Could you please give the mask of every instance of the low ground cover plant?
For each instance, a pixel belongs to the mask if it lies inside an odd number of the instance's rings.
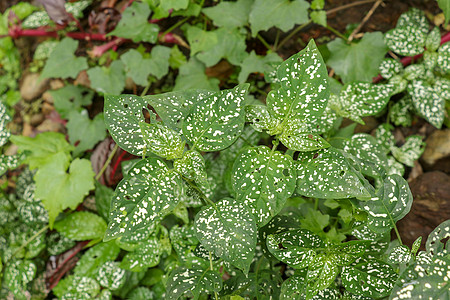
[[[56,19],[48,8],[46,12],[24,3],[11,8],[17,23],[7,25],[2,50],[12,61],[0,86],[4,94],[0,109],[0,133],[2,188],[0,212],[1,233],[0,242],[1,298],[44,299],[51,294],[60,299],[418,299],[448,299],[449,291],[450,257],[448,251],[450,219],[437,227],[426,237],[418,237],[411,247],[404,244],[396,224],[411,211],[413,198],[404,174],[420,158],[425,146],[422,136],[412,134],[399,144],[393,133],[394,126],[409,126],[419,116],[437,128],[449,125],[445,108],[450,98],[448,42],[442,44],[439,29],[431,29],[423,12],[413,8],[401,16],[395,28],[385,33],[367,33],[355,43],[353,31],[328,44],[329,55],[311,39],[301,51],[283,60],[275,53],[276,46],[267,45],[270,51],[264,56],[246,50],[246,44],[256,40],[268,44],[259,33],[274,26],[286,32],[298,24],[313,22],[329,27],[323,1],[254,1],[240,0],[203,8],[205,1],[130,1],[116,25],[93,39],[113,36],[113,40],[93,48],[89,58],[77,54],[77,23],[70,18],[80,18],[91,1],[68,2],[59,12],[69,12],[66,38],[45,41],[36,50],[31,68],[42,76],[67,79],[63,87],[49,91],[60,120],[66,120],[67,136],[58,132],[42,132],[33,137],[11,134],[12,107],[21,97],[13,80],[20,75],[17,51],[11,38],[28,34],[48,36],[50,31],[39,31]],[[104,173],[120,148],[133,159],[121,162],[123,177],[117,184],[105,185]],[[219,79],[206,77],[205,68],[216,65],[222,59],[239,68],[219,89]],[[185,41],[168,29],[161,34],[157,19],[183,16],[172,28],[182,27],[189,47],[189,61],[180,49]],[[105,138],[108,131],[116,145],[106,150],[99,170],[93,171],[91,149]],[[371,115],[387,121],[379,124],[374,133],[355,133],[355,126]],[[105,99],[102,112],[92,116],[89,111],[99,94]],[[401,56],[416,56],[413,64],[385,57],[389,49]],[[127,41],[140,45],[119,54],[110,49]],[[90,88],[74,84],[73,80],[84,72],[90,81]],[[348,59],[355,49],[373,51],[360,55],[352,68]],[[210,20],[215,27],[209,31],[197,19],[201,12],[205,22]],[[143,45],[167,42],[168,37],[178,46],[156,45],[149,50]],[[357,62],[372,56],[369,68],[359,68]],[[135,94],[122,94],[128,77]],[[17,154],[7,153],[8,142],[15,145]],[[335,70],[337,78],[329,77],[327,65]],[[223,11],[239,14],[230,19]],[[343,118],[354,121],[343,127]],[[146,95],[152,86],[158,92]],[[378,72],[382,77],[371,82]],[[266,74],[255,78],[255,72]]]

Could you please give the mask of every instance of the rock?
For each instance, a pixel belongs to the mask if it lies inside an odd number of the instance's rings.
[[[79,85],[84,86],[90,88],[90,81],[86,71],[85,70],[80,72],[74,82],[74,85]]]
[[[30,120],[30,124],[34,127],[38,126],[40,124],[44,121],[44,115],[41,113],[37,113],[39,114],[35,114],[31,116]]]
[[[50,104],[53,104],[54,102],[53,96],[47,91],[43,93],[42,98],[44,101]]]
[[[42,94],[46,89],[48,85],[49,81],[49,79],[41,79],[39,74],[35,73],[33,73],[25,76],[25,77],[20,88],[20,93],[22,98],[26,101],[30,102],[35,99],[42,95]]]
[[[439,160],[450,156],[450,129],[443,130],[437,130],[427,138],[426,143],[426,148],[421,158],[421,159],[428,167],[432,166]]]
[[[58,79],[54,79],[50,81],[50,89],[54,90],[59,89],[63,87],[64,87],[64,82],[62,80]]]
[[[36,128],[37,131],[42,132],[46,132],[50,131],[55,132],[62,132],[62,134],[65,130],[64,125],[62,124],[49,119],[46,119],[37,127]]]
[[[46,102],[45,101],[42,105],[42,106],[41,110],[44,115],[49,115],[51,113],[55,110],[53,105],[50,104]]]
[[[437,226],[450,217],[450,176],[440,171],[433,171],[424,173],[409,183],[414,200],[409,214],[397,223],[398,228],[404,244],[411,246],[415,239],[422,235],[422,249],[425,244],[428,234]]]

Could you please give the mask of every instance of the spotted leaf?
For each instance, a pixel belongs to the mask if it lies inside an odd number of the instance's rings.
[[[305,289],[305,274],[295,272],[295,274],[283,282],[281,289],[280,296],[280,300],[303,300],[306,298]],[[341,295],[339,291],[335,289],[331,288],[327,288],[318,292],[315,296],[310,299],[315,300],[323,300],[321,299],[337,300],[341,299]]]
[[[94,277],[98,270],[102,265],[108,261],[112,261],[116,259],[119,254],[120,249],[115,243],[115,241],[105,242],[107,243],[102,242],[88,249],[77,263],[76,267],[74,269],[74,274],[79,276]]]
[[[381,63],[379,67],[380,74],[383,78],[387,79],[391,79],[394,76],[402,72],[403,70],[403,65],[398,61],[394,59],[390,58],[385,58]]]
[[[136,272],[143,271],[148,268],[153,267],[159,264],[160,258],[161,253],[162,255],[162,249],[160,241],[154,237],[150,237],[149,239],[144,241],[140,243],[139,247],[131,252],[127,253],[124,257],[120,265],[120,268],[131,271]]]
[[[6,144],[10,136],[10,132],[6,127],[6,125],[10,120],[11,119],[7,113],[7,111],[6,106],[2,103],[0,101],[0,147]]]
[[[169,160],[180,158],[183,154],[185,146],[185,142],[182,141],[181,135],[177,132],[159,123],[149,124],[144,122],[140,122],[139,124],[142,132],[143,140],[145,144],[144,153],[148,148],[148,150],[161,157],[165,158]]]
[[[302,229],[283,232],[279,234],[269,235],[266,242],[267,247],[271,254],[281,261],[296,269],[301,269],[309,267],[314,260],[317,252],[318,251],[325,248],[325,242],[311,231]]]
[[[229,90],[224,90],[208,96],[202,101],[195,104],[190,113],[183,122],[183,134],[193,145],[193,147],[201,151],[216,151],[224,149],[233,144],[243,130],[245,120],[244,111],[244,102],[246,93],[249,86],[248,84],[243,84]]]
[[[194,225],[197,238],[207,250],[212,252],[217,256],[228,262],[247,273],[254,256],[256,244],[256,222],[253,216],[248,210],[245,204],[232,199],[224,199],[211,206],[203,208],[196,216]]]
[[[416,135],[411,136],[407,137],[405,142],[400,148],[394,147],[392,149],[392,153],[395,158],[400,162],[410,167],[414,167],[414,162],[419,159],[419,158],[425,149],[425,143],[422,141],[423,137]]]
[[[174,162],[174,169],[181,175],[190,180],[192,180],[206,193],[209,189],[209,185],[205,168],[205,161],[202,155],[198,152],[194,150],[190,150],[185,152],[182,158]]]
[[[125,275],[126,275],[125,271],[119,267],[119,262],[108,261],[104,264],[98,269],[96,278],[100,285],[111,290],[116,290],[121,288],[124,284],[126,279]]]
[[[172,272],[167,282],[166,299],[176,300],[185,295],[192,296],[196,299],[198,299],[202,293],[211,294],[214,292],[219,292],[222,288],[222,279],[216,272],[209,270],[205,270],[198,268],[193,268],[179,267]]]
[[[23,295],[23,290],[26,290],[26,285],[33,280],[36,274],[36,266],[33,262],[25,260],[17,260],[7,265],[3,273],[3,282],[2,286],[10,290],[13,294],[18,296]]]
[[[87,299],[92,298],[98,294],[100,290],[100,286],[94,278],[84,277],[72,275],[61,280],[58,284],[52,291],[58,298],[65,299],[80,299],[80,295],[82,296],[81,299]]]
[[[368,260],[364,259],[360,259],[351,265],[343,267],[341,274],[342,282],[346,290],[357,295],[374,298],[381,298],[388,295],[394,286],[398,275],[390,265],[382,261],[373,259]]]
[[[308,134],[314,132],[312,128],[316,125],[320,123],[319,120],[326,108],[329,95],[326,66],[313,40],[311,40],[306,48],[292,56],[280,65],[277,70],[277,77],[280,81],[280,88],[269,93],[267,100],[267,109],[271,117],[281,123],[282,129],[289,129],[291,126],[287,124],[288,121],[297,122],[296,128],[302,130],[295,136],[299,139],[305,138],[302,133]],[[285,143],[289,141],[288,135],[283,135],[282,143]],[[302,143],[296,142],[300,148]]]
[[[450,71],[450,43],[444,43],[438,50],[437,65],[440,70],[444,73],[449,73]]]
[[[246,118],[247,120],[253,128],[255,130],[259,132],[267,131],[271,135],[275,135],[281,132],[279,127],[280,123],[279,120],[272,118],[268,111],[266,106],[262,105],[249,105],[245,107],[246,111]]]
[[[377,139],[377,143],[381,146],[386,154],[388,154],[391,150],[395,143],[395,139],[392,130],[395,128],[391,125],[386,123],[377,127],[375,134]]]
[[[412,99],[412,103],[417,112],[431,124],[437,128],[441,128],[444,120],[445,110],[445,99],[442,94],[438,85],[432,85],[427,82],[423,80],[416,80],[409,84],[407,89]]]
[[[25,155],[21,154],[23,155],[0,155],[0,177],[4,174],[9,170],[15,169],[16,168],[21,164],[25,157]]]
[[[390,230],[394,227],[396,222],[403,218],[410,210],[413,200],[411,192],[408,184],[404,178],[398,175],[389,175],[384,179],[384,183],[377,192],[377,196],[365,202],[360,202],[360,206],[368,213],[368,220],[367,225],[372,232],[383,233]]]
[[[401,264],[401,263],[405,264],[409,262],[412,258],[412,256],[411,252],[407,246],[403,245],[394,248],[390,253],[388,259],[389,262],[396,264]]]
[[[110,220],[105,236],[105,241],[122,236],[123,239],[138,238],[140,234],[147,235],[152,231],[157,223],[164,215],[172,210],[179,202],[183,189],[181,179],[178,173],[168,169],[162,160],[154,158],[150,158],[141,160],[132,167],[128,174],[118,185],[111,205]]]
[[[388,47],[393,51],[404,56],[412,56],[423,53],[428,31],[428,22],[423,11],[414,8],[401,15],[397,22],[396,28],[389,31],[385,34],[385,40]]]
[[[426,42],[426,47],[428,51],[437,51],[440,45],[441,39],[439,27],[435,27],[432,31],[430,31],[427,37]]]
[[[301,121],[295,120],[288,120],[285,127],[283,133],[279,137],[280,141],[288,148],[295,151],[313,151],[319,149],[327,148],[331,145],[319,135],[315,133],[309,133],[316,130],[307,129],[306,132],[302,130],[303,124],[301,124]]]
[[[327,288],[332,284],[338,274],[339,270],[338,263],[339,259],[338,255],[326,253],[321,253],[316,256],[313,261],[308,268],[305,280],[306,280],[306,299],[312,299],[318,292]]]
[[[369,193],[365,188],[361,181],[361,175],[358,176],[358,172],[350,163],[340,150],[331,147],[331,148],[310,152],[304,152],[299,154],[297,162],[297,177],[296,192],[301,195],[309,197],[314,197],[328,199],[333,199],[357,197],[370,197]]]
[[[350,119],[361,124],[365,124],[361,117],[375,115],[379,113],[386,105],[389,101],[393,86],[389,85],[376,85],[371,83],[359,82],[352,82],[343,87],[338,97],[330,97],[330,107],[339,115]]]
[[[440,255],[434,258],[426,257],[428,255],[421,255],[423,252],[417,256],[417,262],[409,266],[400,276],[396,284],[390,297],[391,300],[410,299],[449,299],[450,295],[450,283],[449,279],[450,269],[450,257]]]
[[[448,254],[450,250],[450,243],[448,238],[450,237],[450,220],[446,220],[434,229],[429,235],[426,242],[426,250],[430,253],[435,255],[440,254]]]
[[[296,174],[292,158],[279,152],[271,151],[267,146],[261,146],[248,149],[239,155],[233,166],[233,171],[232,180],[233,188],[236,193],[236,200],[243,203],[249,207],[256,220],[259,227],[264,226],[269,220],[280,212],[286,201],[292,194],[295,188],[295,182]]]
[[[397,126],[401,126],[408,127],[411,125],[412,121],[412,116],[413,106],[410,97],[404,97],[401,99],[393,105],[391,107],[389,111],[389,117],[393,124]]]

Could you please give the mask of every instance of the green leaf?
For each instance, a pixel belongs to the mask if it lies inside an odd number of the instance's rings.
[[[267,247],[271,254],[275,256],[279,260],[284,262],[295,269],[299,269],[308,268],[314,260],[316,255],[316,251],[320,251],[320,248],[325,248],[325,242],[311,231],[303,229],[297,229],[283,232],[278,234],[268,236],[266,241]]]
[[[109,212],[111,204],[111,198],[112,200],[114,194],[114,190],[103,185],[96,181],[95,186],[95,204],[97,211],[97,212],[104,220],[108,221],[109,219]]]
[[[376,85],[371,83],[357,82],[351,82],[353,83],[346,84],[341,91],[339,97],[330,97],[330,106],[339,115],[350,119],[363,125],[364,123],[361,117],[375,115],[381,112],[388,102],[391,96],[392,86],[388,85]]]
[[[120,58],[125,65],[125,69],[128,76],[132,78],[135,83],[139,85],[144,86],[148,85],[148,77],[150,74],[155,76],[158,79],[160,79],[168,73],[169,69],[169,60],[171,52],[171,48],[166,47],[158,45],[152,48],[151,57],[147,59],[143,59],[142,55],[139,51],[132,49],[123,54]]]
[[[292,194],[295,188],[295,182],[296,174],[292,158],[279,152],[271,151],[267,146],[260,146],[248,149],[240,154],[236,160],[233,167],[232,183],[236,196],[236,200],[243,203],[249,207],[256,221],[258,228],[264,226],[267,222],[281,211],[286,201]]]
[[[404,56],[412,56],[420,54],[424,51],[424,48],[428,31],[428,22],[423,11],[416,8],[412,8],[407,12],[401,15],[397,22],[396,28],[389,31],[385,35],[385,40],[388,47],[393,51]]]
[[[113,61],[109,67],[102,67],[98,66],[90,69],[87,72],[89,79],[91,83],[91,87],[97,91],[106,94],[113,94],[117,95],[121,93],[125,86],[125,78],[124,65],[121,61],[115,60],[117,61]]]
[[[219,27],[238,28],[243,27],[247,25],[250,12],[253,2],[253,0],[239,0],[235,2],[227,1],[223,1],[214,6],[205,8],[202,11],[206,16],[212,20],[215,26]]]
[[[419,158],[425,149],[425,144],[422,140],[423,136],[413,135],[408,137],[407,136],[405,143],[399,148],[396,147],[392,148],[392,153],[395,158],[400,162],[410,167],[414,167],[414,162],[419,159]]]
[[[338,38],[327,44],[327,46],[331,54],[329,59],[327,60],[327,64],[335,70],[336,74],[340,76],[345,84],[346,83],[357,81],[371,82],[373,77],[375,77],[378,73],[378,68],[388,50],[384,43],[382,32],[373,32],[371,33],[365,33],[361,41],[349,44],[342,39]]]
[[[290,30],[297,24],[302,24],[308,22],[308,13],[309,3],[302,0],[295,0],[291,1],[287,0],[255,0],[252,6],[249,18],[250,27],[252,32],[252,36],[255,37],[259,31],[270,29],[272,27],[276,27],[285,32]]]
[[[244,204],[231,199],[223,199],[213,206],[205,207],[196,215],[194,224],[196,236],[205,248],[224,260],[247,273],[254,256],[256,244],[256,223],[253,216]]]
[[[188,10],[190,5],[195,4],[187,0],[161,0],[159,1],[146,1],[150,6],[154,14],[152,16],[153,19],[159,19],[168,17],[170,13],[172,16],[176,16],[177,11],[186,12],[184,11]]]
[[[403,70],[403,65],[398,61],[392,58],[386,58],[380,63],[379,67],[379,71],[381,76],[386,79],[390,79],[394,76],[401,73]]]
[[[209,96],[194,105],[190,113],[183,122],[183,134],[193,145],[193,147],[201,151],[216,151],[224,149],[230,146],[239,136],[243,130],[245,119],[243,106],[245,98],[249,85],[245,84],[229,90],[224,90]]]
[[[182,65],[186,64],[186,57],[179,49],[177,45],[175,45],[175,46],[171,48],[170,56],[169,60],[169,64],[172,69],[179,69]]]
[[[228,60],[231,64],[235,65],[239,65],[248,55],[246,51],[246,47],[245,36],[242,31],[235,29],[220,28],[214,32],[217,37],[217,41],[211,44],[212,47],[203,50],[198,53],[196,57],[201,61],[208,67],[215,65],[223,58]]]
[[[301,152],[298,157],[297,164],[297,177],[296,192],[301,195],[309,197],[329,199],[333,199],[359,197],[369,197],[370,193],[365,189],[364,185],[361,181],[361,176],[348,160],[341,150],[330,147],[331,148],[310,152]]]
[[[34,178],[36,182],[36,197],[42,199],[42,203],[49,213],[49,224],[51,229],[55,219],[64,209],[69,208],[73,210],[82,202],[84,198],[94,187],[94,173],[90,161],[86,159],[75,159],[70,165],[65,153],[59,152],[52,157],[52,161],[41,167],[37,172]]]
[[[69,153],[74,148],[66,140],[64,135],[60,133],[50,132],[44,132],[33,138],[22,136],[11,136],[11,141],[19,147],[19,151],[28,151],[27,156],[24,162],[29,165],[30,169],[40,168],[53,160],[55,156],[64,154],[65,162],[70,162],[70,157]]]
[[[412,102],[417,112],[423,117],[431,124],[437,128],[441,128],[444,120],[445,110],[445,100],[442,96],[440,91],[438,85],[431,85],[427,82],[423,80],[415,80],[408,85],[408,91],[412,98]]]
[[[421,252],[417,257],[416,263],[409,266],[400,276],[389,299],[395,300],[406,299],[418,299],[422,298],[433,299],[448,299],[450,296],[450,284],[448,279],[448,275],[450,271],[450,258],[447,256],[440,255],[436,257],[429,257],[427,253]]]
[[[253,49],[249,55],[245,57],[240,65],[241,69],[240,74],[239,72],[238,79],[239,83],[245,83],[248,77],[251,73],[264,73],[272,71],[273,67],[270,63],[277,63],[281,61],[281,58],[276,53],[272,52],[264,56],[257,55]]]
[[[330,145],[317,135],[316,136],[314,128],[319,121],[327,106],[329,94],[327,78],[328,78],[326,67],[320,54],[313,40],[311,40],[307,47],[298,53],[292,56],[280,65],[277,70],[277,77],[280,81],[281,86],[278,90],[274,90],[269,93],[266,100],[268,111],[272,118],[277,119],[281,124],[282,131],[280,137],[281,142],[290,149],[298,151],[309,151],[327,147]]]
[[[383,233],[390,230],[394,227],[396,222],[403,218],[410,210],[413,199],[408,184],[404,178],[398,175],[389,175],[384,179],[384,183],[377,192],[377,196],[365,202],[360,202],[360,206],[368,213],[368,220],[367,225],[369,229],[377,233]]]
[[[118,185],[112,202],[110,216],[110,222],[104,238],[105,241],[120,237],[126,238],[130,238],[137,235],[139,237],[138,231],[151,232],[162,217],[176,206],[180,200],[182,192],[182,186],[180,176],[172,170],[169,170],[162,160],[155,158],[148,158],[140,161],[134,165],[127,175]]]
[[[448,240],[450,236],[450,220],[446,220],[434,229],[429,235],[426,242],[426,248],[427,252],[432,254],[436,256],[440,254],[448,254],[450,244]]]
[[[218,43],[218,39],[217,35],[215,31],[207,31],[195,26],[186,25],[186,34],[187,40],[190,46],[190,51],[191,57],[198,53],[203,51],[207,51],[211,49]]]
[[[357,295],[374,298],[381,298],[388,295],[394,286],[398,275],[390,265],[382,261],[373,259],[367,260],[361,259],[349,266],[344,266],[341,273],[342,282],[347,291],[351,292]]]
[[[41,78],[47,78],[51,77],[56,78],[76,78],[79,72],[88,68],[87,59],[86,57],[76,57],[74,54],[78,47],[78,41],[68,38],[64,38],[55,48],[48,59],[44,68],[41,73]]]
[[[124,257],[120,265],[121,268],[135,272],[143,271],[150,267],[154,267],[158,265],[160,260],[160,256],[162,253],[162,248],[159,240],[154,237],[150,237],[150,238],[140,243],[138,247],[131,252],[127,253]]]
[[[159,29],[158,25],[154,24],[148,23],[148,18],[151,12],[149,7],[147,3],[143,2],[133,2],[130,6],[126,8],[122,15],[121,19],[118,24],[114,30],[108,33],[108,36],[116,36],[133,40],[133,42],[145,42],[154,43],[157,41]]]
[[[145,146],[144,151],[148,150],[161,157],[171,160],[182,157],[186,142],[182,141],[181,135],[177,132],[159,123],[147,124],[149,123],[141,122],[139,123]]]
[[[73,111],[79,111],[82,106],[87,106],[91,104],[94,93],[92,90],[87,89],[80,86],[71,85],[67,85],[59,89],[48,91],[53,98],[55,108],[62,118],[67,119],[69,114]]]
[[[88,249],[77,263],[76,267],[74,269],[74,274],[79,276],[94,277],[100,267],[108,261],[112,261],[116,259],[119,254],[120,249],[113,240],[109,242],[102,242]]]
[[[88,112],[87,110],[82,110],[81,112],[73,111],[69,113],[68,118],[68,122],[66,125],[70,141],[73,146],[78,143],[75,148],[73,152],[73,156],[77,156],[83,152],[87,150],[91,149],[99,142],[103,140],[106,136],[106,129],[103,116],[103,113],[100,113],[95,116],[93,120],[89,119]]]
[[[201,294],[206,292],[208,294],[215,292],[219,292],[222,288],[222,281],[220,277],[216,272],[209,270],[205,270],[198,268],[193,268],[179,267],[170,274],[167,284],[166,299],[176,300],[185,295],[192,295],[197,300]]]
[[[322,26],[326,27],[327,25],[327,15],[325,11],[324,10],[320,10],[318,11],[313,11],[310,13],[310,17],[313,22]]]
[[[106,228],[106,222],[99,216],[95,214],[88,212],[81,211],[79,212],[75,212],[69,215],[62,220],[59,221],[54,224],[54,228],[59,232],[68,238],[74,240],[94,240],[102,238],[105,232]]]
[[[213,78],[209,79],[205,72],[205,65],[195,58],[191,58],[188,62],[180,67],[178,76],[177,76],[173,90],[174,91],[186,90],[193,89],[202,89],[215,91],[219,90],[219,81],[217,78]]]

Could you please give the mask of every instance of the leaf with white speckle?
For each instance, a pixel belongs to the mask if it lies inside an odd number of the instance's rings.
[[[446,220],[434,229],[429,235],[426,242],[426,250],[430,253],[436,255],[440,253],[443,254],[448,254],[450,250],[450,243],[448,239],[450,236],[450,220]]]
[[[120,268],[131,271],[136,272],[144,271],[148,268],[153,267],[158,265],[160,260],[160,256],[162,253],[162,249],[160,241],[154,237],[150,237],[149,239],[142,242],[137,249],[135,249],[131,252],[127,253],[124,257],[120,265]]]
[[[404,56],[412,56],[423,53],[428,31],[428,22],[423,11],[416,8],[412,8],[407,12],[401,15],[397,22],[396,28],[389,31],[385,34],[385,40],[388,47],[393,51]]]
[[[387,296],[391,291],[398,276],[394,269],[388,264],[382,261],[373,259],[368,260],[364,259],[360,259],[351,265],[343,267],[341,275],[342,282],[346,290],[358,295],[375,298],[379,298]]]
[[[379,71],[381,76],[386,79],[390,79],[394,76],[402,72],[403,70],[403,65],[398,61],[392,58],[385,58],[381,63],[379,67]]]
[[[139,123],[145,146],[144,153],[147,149],[157,155],[166,159],[171,160],[182,157],[186,142],[182,141],[181,135],[177,132],[167,127],[162,124],[158,123],[149,124],[144,122]]]
[[[137,231],[141,232],[149,233],[153,230],[157,223],[165,214],[170,212],[178,204],[183,190],[183,186],[179,174],[172,170],[169,170],[162,160],[156,158],[142,159],[132,167],[128,174],[118,185],[111,205],[110,220],[105,236],[105,241],[120,237],[127,238],[137,238]]]
[[[22,154],[20,155],[0,155],[0,177],[4,174],[9,170],[11,170],[17,168],[22,162],[25,157],[26,156]]]
[[[330,107],[339,115],[350,119],[363,125],[364,123],[361,117],[375,115],[379,113],[385,107],[389,100],[393,89],[393,85],[376,85],[371,83],[359,82],[352,82],[343,87],[338,97],[330,97]]]
[[[236,195],[237,201],[242,202],[249,207],[254,216],[259,227],[264,226],[269,220],[280,212],[286,201],[292,194],[295,188],[295,184],[296,174],[292,158],[279,152],[272,152],[267,146],[260,146],[248,149],[239,155],[234,164],[233,169],[232,182]]]
[[[95,279],[88,277],[83,277],[75,275],[70,275],[59,281],[58,284],[52,291],[58,298],[71,299],[79,299],[81,293],[84,297],[80,299],[88,299],[94,297],[98,294],[100,290],[100,286]],[[79,296],[73,296],[74,294]]]
[[[389,262],[396,264],[405,264],[409,262],[412,258],[412,256],[411,252],[408,247],[404,245],[402,245],[395,247],[390,253],[388,259]]]
[[[280,123],[279,120],[272,118],[268,111],[266,106],[262,105],[249,105],[245,107],[246,113],[246,118],[254,130],[259,131],[257,132],[267,131],[269,135],[275,135],[281,132],[279,127]]]
[[[18,260],[8,264],[5,269],[3,273],[3,282],[2,286],[8,289],[15,295],[21,295],[27,284],[33,280],[36,274],[36,266],[33,262],[25,260]]]
[[[437,65],[439,69],[440,70],[444,73],[449,73],[450,71],[450,43],[446,42],[448,43],[443,44],[438,50]]]
[[[358,172],[348,161],[340,150],[332,147],[331,148],[310,152],[303,152],[299,154],[297,162],[297,183],[296,192],[301,195],[309,197],[313,197],[329,199],[333,199],[357,197],[369,197],[370,193],[365,188],[361,181],[361,175],[358,176]]]
[[[414,162],[419,159],[419,158],[425,149],[425,143],[422,141],[423,137],[416,135],[411,136],[407,137],[405,142],[400,148],[394,147],[392,149],[392,153],[395,158],[400,162],[410,167],[414,167]]]
[[[108,261],[104,264],[98,269],[96,278],[100,285],[111,290],[116,290],[121,288],[124,284],[126,279],[125,275],[125,271],[119,267],[119,262]]]
[[[183,134],[193,145],[193,147],[201,151],[216,151],[224,149],[230,146],[239,136],[243,129],[245,120],[244,111],[244,102],[249,84],[243,84],[229,90],[224,90],[214,94],[207,96],[201,101],[195,104],[190,113],[183,122]]]
[[[281,88],[271,91],[267,97],[267,109],[271,117],[279,122],[282,129],[287,130],[295,126],[296,133],[290,132],[281,135],[281,142],[290,144],[292,150],[303,151],[314,150],[309,147],[306,150],[300,140],[309,138],[317,141],[315,137],[310,138],[310,135],[315,134],[315,125],[320,124],[320,118],[323,114],[326,108],[329,95],[327,70],[322,58],[313,40],[311,40],[307,47],[298,53],[292,56],[280,65],[277,70],[277,77],[280,81]],[[317,144],[315,149],[327,147],[328,145],[322,142]],[[298,140],[294,142],[290,142],[291,138]]]
[[[360,202],[360,207],[368,213],[368,219],[367,226],[373,231],[379,233],[383,233],[390,230],[394,227],[396,222],[403,218],[410,210],[412,204],[413,198],[408,184],[404,178],[398,175],[389,175],[384,179],[384,183],[377,192],[377,196],[365,202]]]
[[[442,94],[440,90],[439,85],[436,84],[432,85],[427,82],[423,80],[415,80],[409,84],[407,88],[408,92],[411,96],[414,107],[421,116],[425,118],[428,122],[437,128],[441,128],[444,120],[445,112],[445,99]]]
[[[386,154],[388,154],[391,150],[395,143],[395,139],[392,130],[395,128],[391,125],[386,123],[383,124],[379,125],[376,130],[375,135],[377,139],[377,143],[381,146]]]
[[[297,230],[293,230],[273,235],[268,235],[266,243],[271,254],[281,261],[285,262],[292,267],[298,269],[308,268],[314,260],[317,251],[325,248],[325,242],[319,237],[308,230],[299,229]]]
[[[205,192],[209,191],[210,187],[208,182],[207,175],[205,169],[205,161],[202,155],[198,152],[194,150],[189,150],[184,153],[182,158],[174,162],[174,169],[181,175],[190,180],[193,180],[202,191]]]
[[[305,274],[300,273],[296,272],[295,274],[283,282],[281,289],[280,296],[280,300],[303,300],[306,298],[305,291],[306,286],[305,285]],[[334,288],[328,288],[318,292],[315,296],[310,299],[313,300],[325,300],[323,299],[332,300],[337,300],[341,299],[341,295],[339,291]]]
[[[6,125],[11,119],[7,112],[6,106],[1,102],[0,103],[0,147],[6,144],[10,136],[10,132],[7,128]]]
[[[80,276],[93,277],[101,266],[108,261],[112,261],[116,259],[119,254],[120,248],[116,244],[114,240],[109,242],[102,242],[92,247],[86,251],[78,262],[74,270],[74,274]]]
[[[203,208],[196,216],[194,225],[197,237],[205,248],[224,260],[247,273],[254,256],[257,236],[256,221],[245,205],[233,199],[224,199],[211,206]]]
[[[441,39],[439,27],[435,27],[432,31],[429,32],[426,40],[426,44],[425,45],[428,51],[437,51],[440,45]]]
[[[167,282],[166,299],[174,300],[178,299],[184,295],[192,295],[195,299],[199,299],[199,296],[204,293],[209,294],[215,292],[219,292],[222,288],[222,280],[216,272],[209,270],[205,270],[197,268],[193,268],[179,267],[172,272]]]
[[[411,126],[412,120],[412,115],[413,107],[410,96],[406,96],[401,99],[393,105],[391,107],[389,111],[389,118],[395,126],[400,126],[407,127]]]
[[[321,253],[316,256],[313,261],[308,268],[307,274],[305,279],[306,281],[306,299],[310,299],[320,291],[325,289],[329,287],[333,282],[338,274],[339,270],[338,266],[339,256],[335,254]]]

